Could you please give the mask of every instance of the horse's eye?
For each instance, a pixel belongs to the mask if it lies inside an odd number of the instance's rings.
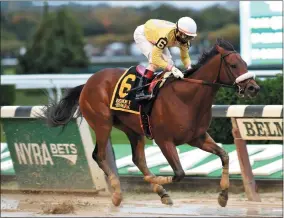
[[[237,65],[231,65],[231,68],[235,68],[233,69],[237,68]]]

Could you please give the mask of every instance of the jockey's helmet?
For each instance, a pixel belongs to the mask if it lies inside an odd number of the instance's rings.
[[[190,40],[194,39],[197,35],[197,27],[196,23],[192,18],[188,17],[183,17],[179,19],[176,24],[177,28],[176,29],[176,37],[179,42],[184,44],[189,42]]]

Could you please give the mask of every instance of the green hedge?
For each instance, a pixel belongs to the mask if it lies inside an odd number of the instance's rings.
[[[6,106],[13,105],[15,101],[16,96],[15,91],[15,86],[13,85],[0,85],[0,106]]]
[[[260,87],[260,91],[258,95],[253,99],[246,99],[238,97],[233,90],[226,89],[224,88],[220,89],[218,93],[214,102],[215,105],[237,105],[235,104],[244,105],[283,105],[283,77],[281,73],[274,78],[270,78],[265,80],[260,80],[256,79],[257,83]],[[233,137],[231,132],[232,128],[231,121],[230,119],[222,118],[213,118],[208,132],[216,142],[224,143],[225,144],[229,144],[233,142]],[[283,143],[280,141],[265,141],[248,141],[248,143]]]

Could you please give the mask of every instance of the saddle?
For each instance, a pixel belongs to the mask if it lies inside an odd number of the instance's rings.
[[[120,78],[117,83],[113,92],[110,104],[110,108],[113,110],[117,110],[140,115],[140,124],[143,130],[146,137],[153,140],[153,136],[151,131],[150,118],[152,107],[158,94],[160,89],[164,83],[166,79],[163,79],[164,72],[159,72],[154,74],[154,78],[151,82],[148,88],[148,92],[153,94],[151,99],[146,99],[137,101],[135,98],[136,97],[136,93],[139,88],[140,81],[144,75],[146,69],[141,65],[133,66],[125,70],[125,71]]]

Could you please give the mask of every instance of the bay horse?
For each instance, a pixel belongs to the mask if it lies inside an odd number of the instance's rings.
[[[178,182],[185,177],[185,173],[180,162],[176,146],[184,144],[188,144],[220,157],[223,169],[220,183],[221,191],[218,197],[218,203],[223,207],[227,205],[229,182],[229,156],[223,148],[219,147],[207,132],[211,122],[212,114],[211,108],[215,97],[220,87],[235,88],[237,94],[243,97],[255,97],[260,89],[253,76],[248,70],[246,63],[229,42],[222,39],[217,39],[216,43],[210,50],[203,53],[192,69],[184,72],[186,78],[182,79],[168,78],[158,95],[153,105],[150,122],[154,139],[174,172],[174,176],[154,176],[147,167],[144,150],[145,144],[145,137],[141,127],[139,115],[110,109],[110,103],[115,86],[126,69],[114,68],[107,68],[93,74],[84,85],[77,86],[67,91],[64,96],[58,103],[54,102],[43,109],[44,117],[50,127],[65,126],[73,117],[83,116],[94,131],[96,136],[96,145],[92,157],[107,176],[113,190],[112,197],[112,203],[116,206],[121,205],[122,195],[119,179],[108,164],[106,160],[106,147],[112,128],[115,127],[125,133],[131,144],[133,162],[144,175],[144,180],[150,183],[154,192],[160,196],[162,203],[170,205],[174,203],[162,185],[165,184]]]

